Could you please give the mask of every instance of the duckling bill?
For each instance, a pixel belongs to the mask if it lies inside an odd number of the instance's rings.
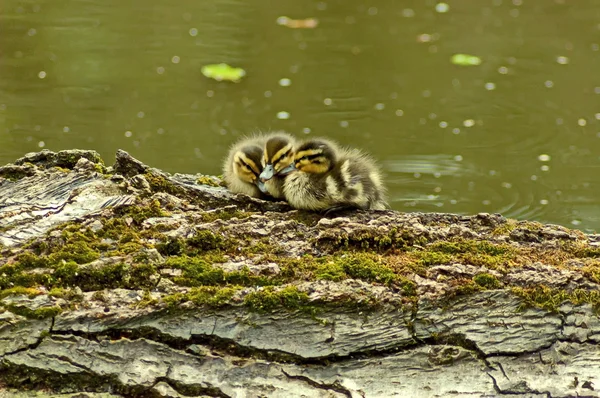
[[[285,176],[294,170],[293,163],[293,149],[295,142],[292,136],[286,134],[278,133],[267,140],[264,147],[262,160],[263,170],[260,175],[259,178],[270,195],[275,198],[283,199],[284,197],[282,188]]]

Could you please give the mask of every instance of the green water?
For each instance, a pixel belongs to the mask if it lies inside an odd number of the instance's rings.
[[[34,1],[3,0],[0,4],[0,165],[10,162],[28,152],[44,149],[90,148],[99,151],[109,164],[120,147],[144,162],[171,172],[218,174],[228,146],[242,134],[258,130],[283,129],[303,137],[326,135],[348,145],[361,147],[378,159],[384,169],[393,209],[405,211],[435,211],[460,213],[499,212],[508,217],[555,223],[591,231],[600,229],[600,0],[464,0],[449,2],[448,12],[438,12],[434,1],[379,1],[368,7],[364,1],[177,1],[58,0]],[[240,83],[218,82],[202,76],[202,65],[224,62],[244,68],[247,74]],[[276,24],[279,17],[318,19],[315,29],[292,29]],[[449,61],[455,53],[476,54],[483,62],[477,66],[455,66]]]

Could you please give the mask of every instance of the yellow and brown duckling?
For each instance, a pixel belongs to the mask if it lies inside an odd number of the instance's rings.
[[[263,169],[262,165],[263,149],[268,137],[261,135],[243,138],[233,145],[231,147],[223,166],[223,178],[229,190],[235,193],[240,193],[259,198],[264,198],[267,196],[264,184],[260,181],[259,176]]]
[[[279,199],[284,199],[283,190],[284,177],[293,169],[293,161],[295,140],[291,135],[283,133],[274,133],[266,142],[264,147],[262,164],[263,170],[260,175],[260,179],[269,194],[273,197]]]
[[[341,148],[332,141],[321,139],[313,139],[297,145],[294,151],[293,161],[288,167],[284,161],[279,167],[279,172],[274,165],[274,175],[285,176],[281,189],[283,195],[292,207],[299,209],[322,211],[328,212],[345,209],[362,209],[383,210],[388,208],[385,196],[385,190],[379,169],[373,160],[367,155],[356,149]],[[287,144],[272,142],[267,142],[267,146],[274,144],[274,154],[287,154]],[[261,181],[267,181],[272,172],[265,167],[261,176]],[[281,156],[283,160],[288,156]]]
[[[323,139],[315,139],[304,142],[295,149],[294,164],[296,172],[292,172],[286,177],[283,187],[284,196],[293,208],[331,212],[344,209],[384,210],[388,208],[380,171],[374,161],[367,155],[356,149],[341,148],[334,142]]]
[[[223,174],[225,182],[230,191],[264,199],[270,199],[274,198],[283,199],[281,188],[283,183],[283,176],[273,176],[268,180],[261,181],[260,176],[265,165],[268,170],[273,170],[273,155],[277,161],[275,170],[280,171],[279,162],[284,161],[280,154],[273,152],[274,145],[289,143],[293,146],[294,138],[290,135],[281,131],[269,133],[261,133],[241,139],[232,145],[223,166]],[[264,155],[263,151],[267,151],[271,156]],[[288,163],[292,162],[291,155]],[[267,143],[272,143],[268,147]]]

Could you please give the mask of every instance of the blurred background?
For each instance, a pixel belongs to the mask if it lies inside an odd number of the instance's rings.
[[[166,2],[155,0],[1,0],[0,5],[0,164],[6,164],[30,151],[81,148],[97,150],[110,165],[119,147],[146,163],[169,172],[221,174],[221,162],[231,144],[243,134],[259,130],[284,129],[301,137],[326,136],[370,152],[384,168],[392,207],[401,211],[426,211],[462,213],[498,212],[508,217],[560,224],[592,232],[600,229],[600,0],[544,0],[368,1],[349,0],[305,1],[290,0],[268,1],[215,0]],[[245,75],[237,82],[215,80],[202,74],[203,66],[222,63],[244,69]]]

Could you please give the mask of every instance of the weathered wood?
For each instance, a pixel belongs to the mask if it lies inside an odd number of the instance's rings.
[[[86,392],[89,396],[342,397],[435,397],[510,396],[535,397],[600,396],[600,320],[595,310],[600,302],[600,270],[598,237],[556,226],[509,220],[490,214],[471,216],[393,212],[348,212],[328,217],[291,210],[284,202],[267,202],[230,193],[209,176],[169,175],[145,165],[120,150],[115,166],[106,168],[94,151],[43,152],[28,155],[0,171],[0,396],[29,396],[28,390],[47,397]]]

